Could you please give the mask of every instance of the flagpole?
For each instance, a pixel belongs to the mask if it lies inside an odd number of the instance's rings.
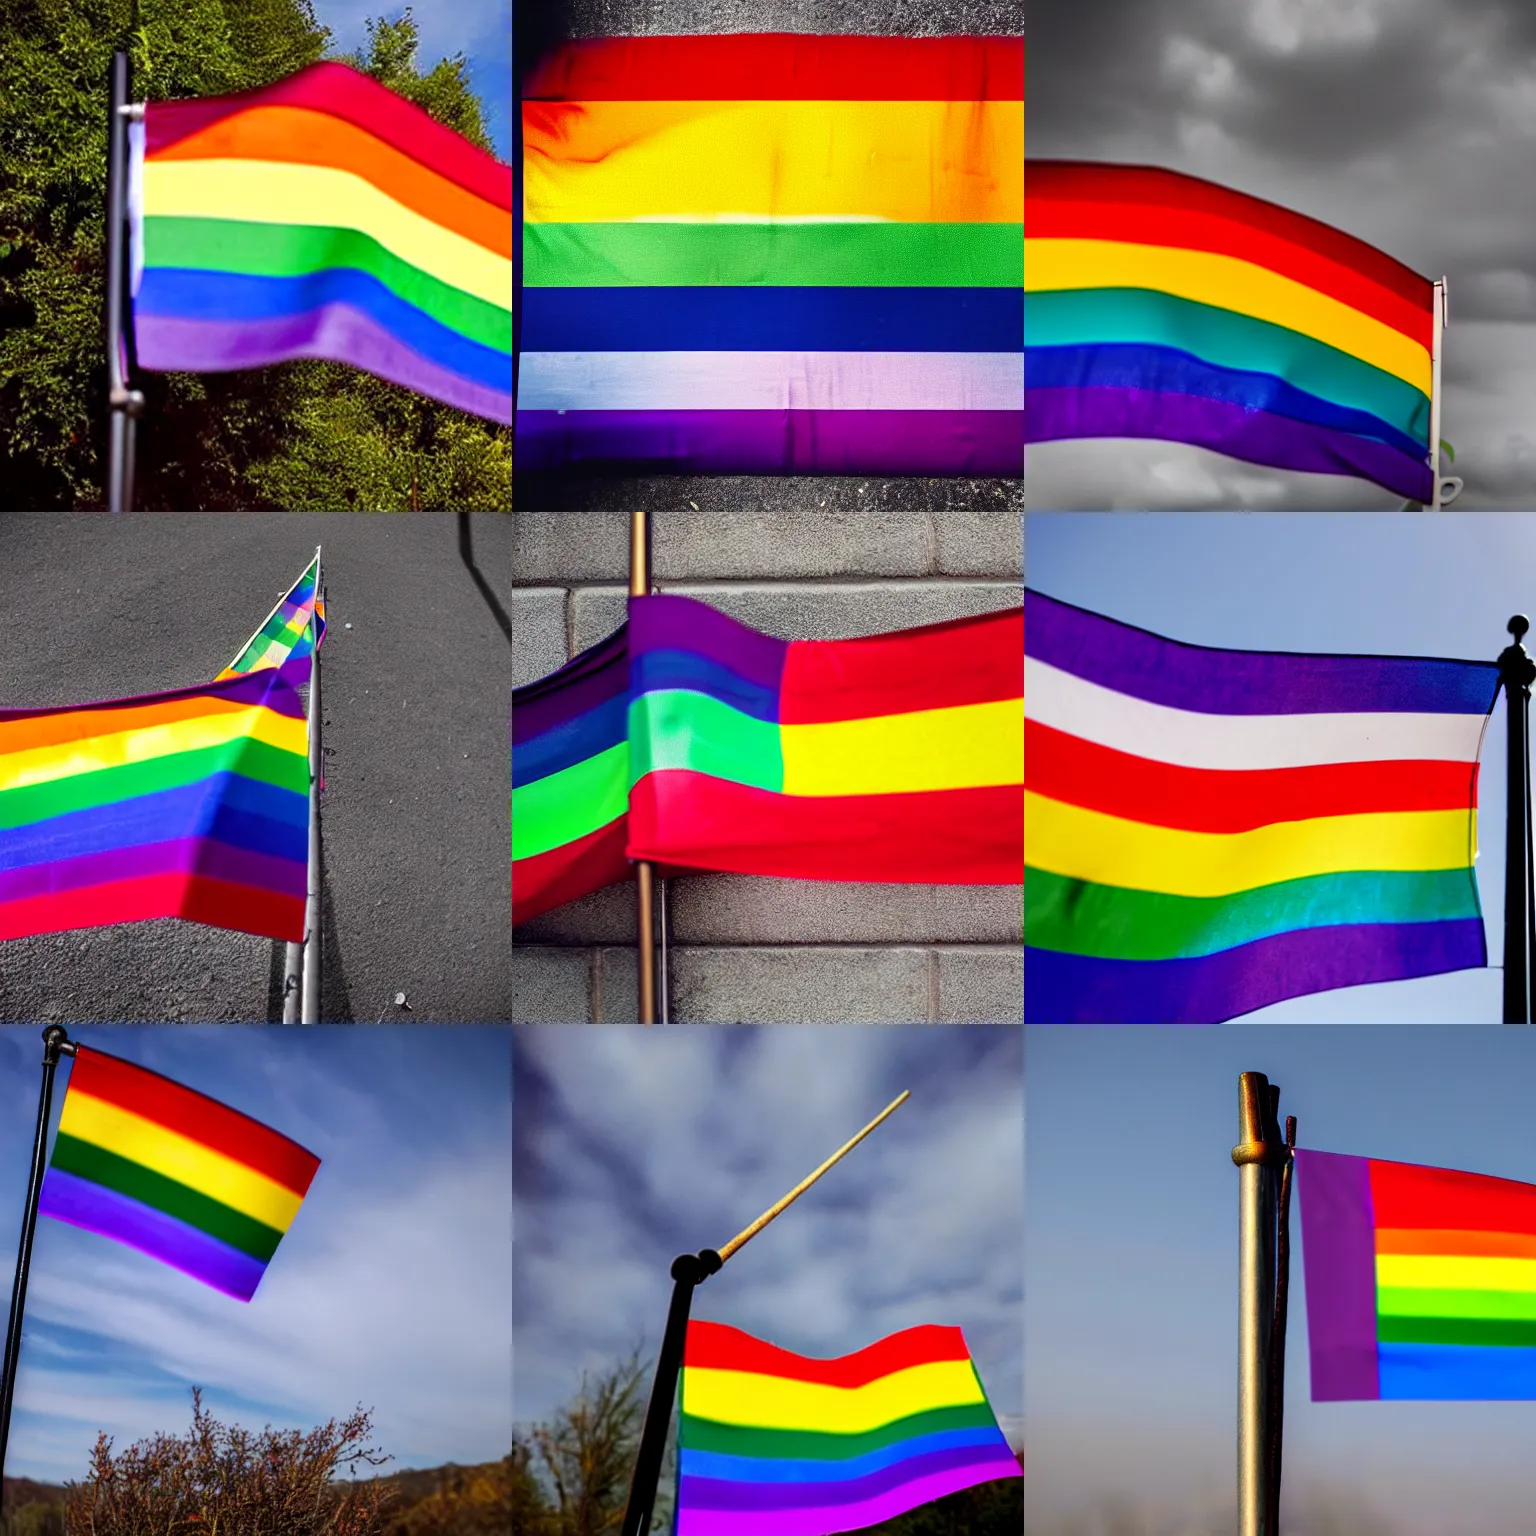
[[[127,212],[127,123],[142,111],[129,103],[129,64],[127,54],[120,49],[113,54],[110,74],[108,164],[106,336],[109,392],[109,455],[107,497],[110,512],[132,510],[135,419],[143,412],[144,396],[128,386],[125,334],[125,316],[128,291]]]
[[[693,1289],[721,1268],[726,1260],[810,1187],[911,1096],[905,1090],[892,1103],[761,1216],[718,1251],[710,1249],[677,1257],[670,1268],[674,1286],[620,1536],[648,1536],[684,1350]]]
[[[283,1024],[296,1025],[301,1022],[302,992],[306,952],[304,943],[289,941],[285,948],[283,999]],[[307,712],[307,723],[314,718],[314,689],[318,671],[317,619],[313,607],[310,624],[312,637],[310,694]],[[281,607],[286,598],[285,593],[237,656],[243,654]],[[318,545],[314,555],[315,575],[313,599],[317,603],[321,597],[319,562],[322,548]],[[310,759],[311,784],[310,815],[314,819],[314,754],[311,750]],[[306,867],[306,934],[309,921],[309,862]],[[312,850],[307,850],[307,860],[312,857]]]
[[[1524,614],[1511,617],[1506,627],[1513,640],[1497,659],[1506,702],[1507,736],[1507,791],[1503,987],[1503,1023],[1533,1023],[1532,992],[1532,965],[1536,952],[1536,933],[1533,929],[1529,713],[1532,681],[1536,681],[1536,664],[1521,642],[1530,625]]]
[[[1433,283],[1433,311],[1431,341],[1431,360],[1432,368],[1430,406],[1430,464],[1432,476],[1431,510],[1441,510],[1441,485],[1440,468],[1442,336],[1446,318],[1446,283],[1443,277]]]
[[[653,864],[646,859],[635,862],[636,892],[637,970],[637,1019],[642,1024],[654,1024],[658,1018],[655,931],[655,878]],[[629,594],[632,598],[647,596],[650,591],[650,533],[648,512],[639,510],[631,512],[630,533],[630,571]]]
[[[1283,1159],[1280,1169],[1276,1219],[1276,1261],[1268,1388],[1266,1532],[1271,1536],[1278,1536],[1283,1447],[1285,1373],[1290,1255],[1289,1220],[1297,1117],[1289,1115],[1286,1120]],[[1278,1095],[1275,1091],[1271,1100],[1277,1104]]]
[[[56,1067],[61,1056],[74,1056],[76,1049],[63,1026],[52,1023],[43,1029],[43,1074],[32,1159],[2,1363],[0,1367],[0,1497],[3,1497],[3,1478],[22,1331],[22,1323],[46,1152],[46,1141]]]
[[[314,604],[311,611],[311,672],[308,703],[309,741],[308,870],[300,1022],[309,1026],[320,1022],[321,967],[322,945],[320,916],[321,846],[318,800],[323,768],[322,743],[321,673],[318,628],[318,611],[324,600],[320,551],[318,545],[315,557]]]

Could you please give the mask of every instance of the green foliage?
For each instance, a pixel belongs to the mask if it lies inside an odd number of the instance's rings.
[[[129,51],[135,99],[169,99],[228,93],[268,83],[328,54],[332,40],[306,0],[0,0],[0,508],[102,506],[107,434],[105,343],[106,82],[114,47]],[[159,509],[499,510],[511,503],[511,432],[338,364],[302,362],[232,374],[139,376],[148,407],[139,427],[136,506]],[[417,26],[408,9],[399,20],[370,22],[367,47],[346,59],[486,148],[483,112],[458,57],[419,71]]]
[[[60,1503],[32,1502],[20,1506],[10,1515],[8,1523],[0,1524],[5,1536],[64,1536],[65,1529],[64,1512]]]

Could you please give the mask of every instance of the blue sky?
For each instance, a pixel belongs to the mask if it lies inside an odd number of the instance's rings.
[[[1027,1029],[1028,1179],[1026,1337],[1030,1536],[1113,1529],[1128,1536],[1187,1536],[1233,1528],[1236,1367],[1237,1172],[1229,1158],[1237,1136],[1237,1075],[1244,1070],[1264,1071],[1281,1089],[1280,1114],[1296,1114],[1301,1147],[1444,1166],[1536,1182],[1536,1144],[1529,1132],[1536,1077],[1536,1032],[1520,1029],[1398,1028],[1106,1029],[1069,1027]],[[1368,1536],[1512,1536],[1529,1532],[1536,1498],[1536,1403],[1310,1403],[1301,1232],[1293,1205],[1292,1307],[1288,1350],[1284,1488],[1288,1530]]]
[[[1026,519],[1026,582],[1052,596],[1190,643],[1239,648],[1415,654],[1493,660],[1508,641],[1505,622],[1516,611],[1536,618],[1536,513],[1030,513]],[[1502,973],[1490,969],[1337,991],[1281,1003],[1248,1018],[1252,1022],[1498,1022]],[[1505,722],[1502,700],[1489,723],[1482,754],[1478,877],[1493,967],[1502,963]]]
[[[422,40],[419,66],[427,70],[440,59],[462,53],[467,58],[470,83],[487,109],[489,134],[500,158],[511,161],[511,0],[412,0],[410,7]],[[311,0],[317,20],[330,29],[339,50],[359,49],[366,41],[365,21],[382,16],[396,21],[407,7],[387,0]]]
[[[86,1044],[153,1069],[272,1125],[322,1158],[316,1180],[250,1304],[242,1304],[122,1245],[49,1219],[39,1218],[6,1472],[51,1481],[83,1476],[98,1429],[122,1447],[156,1432],[184,1433],[190,1421],[192,1384],[215,1416],[253,1427],[308,1428],[362,1406],[374,1408],[375,1444],[397,1459],[385,1468],[491,1461],[507,1454],[511,1428],[510,1031],[493,1027],[345,1027],[293,1030],[256,1026],[110,1026],[71,1031]],[[40,1080],[40,1027],[0,1026],[0,1237],[6,1298],[22,1216]],[[61,1066],[53,1123],[61,1110],[68,1065]]]
[[[843,1025],[673,1029],[518,1026],[514,1031],[515,1406],[520,1425],[543,1419],[574,1395],[584,1371],[601,1370],[641,1345],[648,1384],[671,1293],[670,1263],[679,1253],[723,1245],[907,1088],[912,1098],[696,1292],[693,1315],[736,1326],[799,1353],[824,1357],[849,1353],[902,1328],[931,1323],[961,1326],[1004,1431],[1022,1445],[1023,1111],[1020,1028]]]

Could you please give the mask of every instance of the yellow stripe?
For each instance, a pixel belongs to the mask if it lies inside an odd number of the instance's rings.
[[[150,161],[143,168],[144,215],[206,218],[353,229],[372,236],[399,258],[452,286],[508,311],[512,306],[512,262],[403,206],[360,176],[336,168],[246,160],[202,160]]]
[[[119,1106],[73,1089],[66,1094],[59,1130],[184,1184],[281,1232],[286,1232],[301,1204],[303,1198],[243,1164]]]
[[[727,1424],[836,1433],[860,1433],[880,1427],[902,1417],[940,1407],[981,1402],[985,1400],[972,1364],[965,1361],[944,1361],[911,1367],[857,1388],[844,1388],[737,1371],[689,1367],[684,1376],[684,1408],[688,1414]]]
[[[98,770],[146,762],[175,753],[218,746],[245,737],[284,751],[303,754],[307,751],[306,722],[290,718],[258,705],[248,709],[196,718],[0,755],[0,791],[47,783]]]
[[[664,216],[709,220],[723,216],[873,218],[903,222],[1019,222],[1023,221],[1023,102],[814,101],[623,102],[598,100],[555,109],[538,103],[525,107],[525,218],[530,222],[618,221]]]
[[[1378,1287],[1398,1289],[1428,1289],[1536,1292],[1536,1260],[1496,1257],[1452,1256],[1378,1255],[1375,1263]]]
[[[1023,783],[1023,698],[1013,700],[830,723],[780,726],[786,795],[825,796],[901,793]]]
[[[1112,288],[1152,289],[1275,324],[1321,341],[1399,377],[1429,395],[1431,387],[1430,350],[1386,324],[1304,284],[1239,258],[1206,252],[1100,240],[1026,239],[1025,284],[1026,292]]]
[[[1027,865],[1064,876],[1118,887],[1194,897],[1224,896],[1287,880],[1348,871],[1406,871],[1456,869],[1469,866],[1469,812],[1462,810],[1354,814],[1281,823],[1233,834],[1182,831],[1145,824],[1081,808],[1025,792],[1025,852]]]

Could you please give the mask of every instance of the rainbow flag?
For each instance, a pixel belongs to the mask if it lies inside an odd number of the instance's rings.
[[[300,699],[284,668],[272,668],[185,690],[62,709],[0,710],[0,939],[171,916],[278,939],[302,941],[307,877],[309,778],[306,723]]]
[[[1435,285],[1382,252],[1313,219],[1193,177],[1151,167],[1031,160],[1028,165],[1025,333],[1027,441],[1105,437],[1162,439],[1191,444],[1276,468],[1359,477],[1427,505],[1431,501],[1430,418]]]
[[[130,1246],[242,1301],[250,1301],[283,1235],[290,1229],[321,1161],[292,1140],[243,1114],[152,1071],[79,1044],[76,1049],[55,1142],[40,1193],[39,1212]]]
[[[1218,1022],[1303,993],[1484,966],[1486,946],[1475,878],[1477,769],[1481,736],[1499,684],[1496,664],[1453,660],[1236,651],[1185,645],[1028,591],[1025,600],[1025,1015],[1028,1022]]]
[[[1022,611],[1015,609],[890,634],[844,640],[785,641],[762,634],[689,597],[657,596],[630,599],[628,627],[546,680],[513,695],[513,902],[515,923],[626,875],[629,860],[646,859],[673,870],[706,870],[830,880],[976,884],[1017,884],[1022,873]]]
[[[300,682],[308,677],[311,659],[323,640],[326,628],[324,596],[317,589],[319,553],[236,658],[218,674],[216,681],[271,667],[290,666],[289,677]]]
[[[520,469],[601,468],[692,473],[1022,475],[1023,465],[1023,38],[743,35],[602,38],[567,44],[536,69],[524,89],[524,255],[516,449]]]
[[[317,63],[270,85],[228,97],[149,103],[129,134],[133,328],[139,365],[153,371],[213,372],[260,367],[297,358],[324,358],[346,363],[465,411],[509,425],[512,419],[512,174],[504,165],[393,92],[343,64]]]
[[[1322,1152],[1295,1153],[1301,1211],[1313,1401],[1536,1399],[1536,1185],[1485,1175]]]
[[[886,1521],[926,1503],[980,1483],[1022,1476],[1022,1468],[997,1423],[959,1328],[929,1325],[903,1330],[848,1356],[826,1360],[800,1356],[717,1322],[688,1321],[681,1386],[676,1536],[829,1536]]]

